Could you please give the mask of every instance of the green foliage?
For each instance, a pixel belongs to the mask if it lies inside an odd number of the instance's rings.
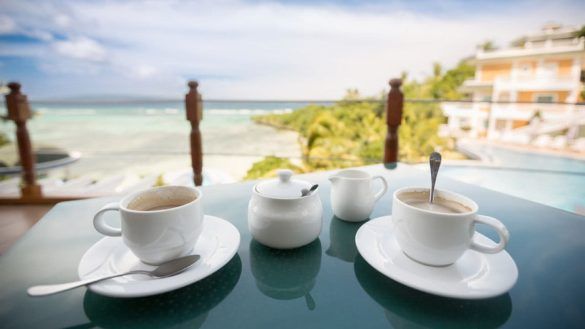
[[[2,132],[0,132],[0,147],[2,146],[10,143],[10,140],[6,134]]]
[[[270,157],[256,163],[248,172],[246,179],[260,178],[273,175],[276,168],[289,168],[298,172],[333,169],[378,163],[382,161],[386,130],[384,104],[383,97],[369,99],[361,101],[358,90],[349,89],[345,98],[331,106],[310,105],[287,114],[274,114],[252,117],[255,122],[280,128],[298,131],[303,154],[303,168],[294,165],[286,159]],[[405,162],[424,162],[430,153],[438,149],[447,153],[451,152],[452,144],[450,140],[438,136],[439,127],[445,120],[438,103],[405,103],[403,111],[403,122],[399,130],[399,160]],[[437,62],[433,67],[433,75],[422,82],[406,80],[407,73],[402,74],[404,81],[402,89],[406,99],[445,99],[449,100],[460,99],[465,96],[457,90],[464,81],[474,75],[474,67],[462,61],[455,68],[445,71]]]
[[[269,156],[258,162],[254,163],[251,169],[249,169],[245,178],[243,179],[254,179],[272,177],[276,176],[276,169],[290,169],[297,173],[301,173],[305,171],[302,168],[291,163],[289,159],[272,156]]]
[[[430,153],[438,149],[445,149],[448,145],[448,140],[438,136],[438,130],[440,125],[444,123],[445,119],[438,104],[409,104],[407,103],[404,108],[403,115],[403,122],[399,130],[399,157],[400,161],[411,162],[418,162],[425,161]]]
[[[378,108],[383,107],[381,102],[341,102],[329,107],[321,106],[309,106],[288,114],[259,116],[254,118],[256,122],[294,129],[300,133],[303,156],[303,168],[293,165],[285,159],[269,157],[255,164],[248,172],[246,178],[251,179],[272,176],[275,169],[282,168],[289,168],[297,172],[332,169],[380,163],[383,155],[386,127],[384,118],[377,115]],[[404,121],[399,131],[400,145],[400,160],[407,162],[416,162],[424,160],[434,149],[447,147],[447,142],[438,136],[439,125],[445,120],[437,104],[406,104],[403,113]]]
[[[577,31],[576,36],[579,37],[585,37],[585,25],[583,25],[580,30]]]
[[[446,100],[454,100],[461,99],[465,96],[458,91],[464,81],[474,76],[475,71],[475,67],[470,65],[463,61],[456,66],[456,67],[445,72],[445,74],[440,74],[426,81],[424,85],[428,87],[428,91],[429,95],[421,95],[421,98],[428,98]]]
[[[518,38],[512,41],[511,40],[510,46],[515,47],[524,47],[525,44],[527,40],[527,38],[523,36],[523,37]]]
[[[475,73],[475,67],[464,61],[460,61],[457,66],[444,72],[440,64],[435,63],[433,67],[433,75],[421,82],[414,80],[409,80],[406,73],[401,74],[403,82],[402,89],[405,99],[415,99],[456,100],[465,98],[465,95],[458,90],[464,81],[473,77]]]
[[[498,49],[498,48],[494,43],[493,41],[489,40],[486,41],[481,44],[477,46],[484,51],[490,51]]]

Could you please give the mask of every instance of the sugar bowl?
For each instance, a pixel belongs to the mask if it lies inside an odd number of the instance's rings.
[[[293,172],[289,170],[278,170],[278,178],[260,182],[253,187],[252,195],[248,207],[248,227],[253,237],[260,243],[269,247],[280,249],[289,249],[303,246],[315,240],[321,232],[323,207],[317,189],[310,192],[306,195],[301,192],[309,190],[313,184],[304,180],[292,179]]]

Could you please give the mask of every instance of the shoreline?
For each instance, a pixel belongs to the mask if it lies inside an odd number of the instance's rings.
[[[144,129],[142,125],[118,130],[104,130],[98,124],[86,125],[80,129],[78,122],[72,122],[63,128],[60,135],[47,138],[45,132],[51,133],[54,123],[36,121],[37,129],[33,130],[31,138],[33,143],[44,140],[44,144],[54,145],[69,152],[81,152],[81,158],[76,162],[66,166],[50,169],[39,174],[39,179],[50,181],[58,179],[69,181],[82,177],[98,181],[106,180],[112,176],[142,177],[157,176],[175,172],[188,172],[191,167],[189,140],[189,128],[180,119],[169,118],[173,121],[163,123],[177,127],[168,130]],[[298,139],[299,135],[294,131],[280,129],[257,123],[250,119],[218,126],[217,122],[220,118],[209,118],[201,127],[203,146],[203,155],[204,171],[221,172],[227,175],[208,175],[230,177],[224,181],[241,181],[253,164],[267,156],[273,156],[300,159],[302,154]]]

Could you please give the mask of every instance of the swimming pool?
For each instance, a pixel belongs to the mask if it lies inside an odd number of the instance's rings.
[[[565,157],[513,150],[486,144],[464,144],[465,149],[483,156],[490,160],[493,166],[470,166],[444,165],[441,169],[441,173],[452,178],[537,202],[573,212],[585,215],[585,161]]]

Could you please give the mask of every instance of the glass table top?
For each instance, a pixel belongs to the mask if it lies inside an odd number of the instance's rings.
[[[247,206],[254,182],[203,187],[205,213],[227,219],[240,230],[241,243],[237,254],[221,270],[201,281],[175,291],[151,297],[123,299],[100,296],[83,288],[43,298],[31,298],[26,295],[26,288],[36,284],[65,282],[77,279],[77,265],[84,252],[102,237],[92,226],[93,214],[104,204],[117,198],[104,198],[61,203],[56,206],[5,254],[0,257],[0,323],[3,328],[152,328],[171,327],[208,328],[403,328],[452,327],[456,328],[535,327],[552,328],[582,327],[585,322],[585,217],[459,182],[440,176],[436,187],[467,195],[480,205],[480,213],[498,218],[508,227],[511,237],[507,250],[517,264],[519,271],[518,283],[507,293],[491,299],[470,301],[433,296],[404,286],[377,272],[357,252],[353,236],[363,223],[347,223],[333,217],[329,199],[330,185],[327,179],[331,172],[304,174],[304,179],[320,184],[319,192],[324,206],[322,231],[318,239],[304,247],[292,250],[276,250],[265,247],[251,238],[247,225]],[[391,214],[392,191],[405,186],[428,186],[428,174],[400,163],[392,168],[380,165],[360,168],[371,173],[384,175],[389,183],[389,190],[376,205],[371,218]],[[495,240],[495,232],[481,226],[477,230]]]

